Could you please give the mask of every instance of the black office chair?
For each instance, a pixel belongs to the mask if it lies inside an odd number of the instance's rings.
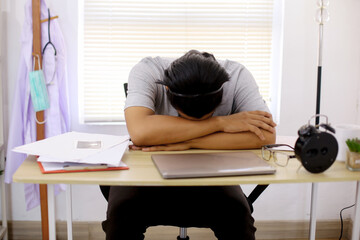
[[[253,211],[253,204],[255,201],[268,186],[269,185],[257,185],[247,197],[247,200],[249,204],[251,211],[252,213]],[[190,239],[188,235],[187,237],[187,228],[185,227],[179,227],[179,235],[177,238],[177,240],[188,240]],[[110,187],[108,186],[100,186],[102,192],[105,198],[107,199],[108,194],[109,196],[109,191]],[[127,96],[128,84],[126,83],[124,83],[124,89],[126,98]]]
[[[128,84],[128,83],[125,83],[123,84],[124,88],[125,95],[127,98]]]

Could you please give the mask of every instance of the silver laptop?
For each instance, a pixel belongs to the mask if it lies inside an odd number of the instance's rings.
[[[219,153],[208,153],[170,154],[152,154],[152,159],[163,178],[167,179],[176,178],[212,177],[217,176],[253,175],[266,174],[275,174],[276,169],[265,161],[252,152],[223,152]]]

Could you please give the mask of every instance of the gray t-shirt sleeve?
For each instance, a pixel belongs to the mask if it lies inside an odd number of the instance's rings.
[[[237,113],[243,111],[254,111],[258,110],[263,111],[270,112],[265,101],[263,99],[259,91],[259,88],[253,76],[247,68],[238,66],[231,76],[231,78],[237,78],[235,82],[235,88],[233,99],[232,113]],[[241,66],[243,65],[238,64]]]
[[[149,108],[155,112],[156,99],[158,84],[155,84],[155,81],[160,79],[159,73],[158,73],[152,69],[148,59],[144,59],[134,66],[130,72],[128,82],[128,95],[125,104],[125,109],[129,107],[139,106]]]
[[[229,114],[232,114],[245,111],[263,111],[270,112],[268,108],[259,91],[259,88],[253,76],[248,69],[241,64],[237,62],[227,60],[229,61],[225,61],[224,66],[226,70],[230,76],[230,81],[224,84],[224,90],[223,102],[222,106],[225,107],[231,105],[231,109]]]

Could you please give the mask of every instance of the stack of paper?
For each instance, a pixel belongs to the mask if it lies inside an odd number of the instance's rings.
[[[120,136],[101,134],[95,134],[75,132],[70,132],[64,134],[52,137],[42,140],[14,148],[13,151],[38,156],[38,162],[43,173],[68,172],[84,170],[86,171],[128,169],[126,165],[121,160],[129,142],[129,135]]]

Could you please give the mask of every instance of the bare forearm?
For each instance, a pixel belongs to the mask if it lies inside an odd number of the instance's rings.
[[[267,131],[263,131],[266,140],[259,139],[255,134],[251,132],[233,133],[225,133],[221,132],[212,134],[202,137],[188,141],[190,148],[209,149],[225,149],[229,150],[234,149],[250,149],[259,148],[263,145],[275,143],[276,134]]]
[[[152,110],[144,107],[131,107],[125,110],[125,116],[128,130],[134,144],[140,146],[149,146],[179,143],[196,139],[213,134],[221,132],[231,134],[228,136],[236,136],[237,133],[245,133],[243,142],[239,142],[240,145],[247,143],[251,139],[246,139],[246,133],[252,133],[251,137],[257,142],[262,141],[266,141],[265,133],[270,132],[275,133],[275,128],[276,124],[272,121],[272,117],[270,113],[260,111],[246,112],[242,112],[226,116],[221,116],[211,117],[200,120],[186,119],[182,117],[178,117],[162,115],[155,115]],[[209,139],[205,137],[204,141],[208,141],[212,145],[217,139],[209,136]],[[222,137],[227,135],[218,135]]]
[[[212,134],[192,140],[170,144],[161,145],[144,147],[139,147],[132,145],[131,149],[135,150],[152,151],[178,151],[185,150],[193,148],[204,149],[228,150],[249,149],[259,148],[263,145],[275,143],[275,133],[264,131],[265,140],[260,140],[255,134],[251,132],[235,133],[227,133],[221,132]]]
[[[206,120],[200,121],[194,121],[185,119],[178,117],[159,115],[149,115],[144,117],[140,123],[133,122],[127,121],[129,133],[134,144],[141,146],[152,145],[170,144],[172,143],[181,142],[200,137],[220,131],[220,129],[216,121],[216,118],[210,118]]]

